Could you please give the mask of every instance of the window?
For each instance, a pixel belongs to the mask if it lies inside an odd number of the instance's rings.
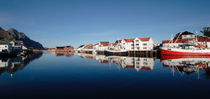
[[[137,47],[137,49],[140,49],[140,47]]]
[[[146,44],[148,43],[143,43],[144,46],[148,45]]]
[[[136,44],[136,46],[139,46],[139,44]]]
[[[136,42],[139,42],[139,40],[136,40]]]
[[[134,44],[131,44],[131,46],[134,46]]]
[[[143,47],[143,49],[147,49],[147,47]]]
[[[142,63],[145,65],[148,65],[148,63],[146,62]]]

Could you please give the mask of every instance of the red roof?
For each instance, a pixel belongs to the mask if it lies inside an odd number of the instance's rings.
[[[116,43],[112,43],[113,46],[116,46],[118,44]]]
[[[133,39],[124,39],[125,42],[133,42],[135,40]]]
[[[151,68],[147,67],[143,67],[140,69],[145,70],[151,70]]]
[[[101,63],[107,63],[109,61],[107,60],[102,60]]]
[[[83,48],[88,49],[93,49],[93,45],[91,44],[87,45]]]
[[[134,68],[134,66],[130,65],[126,65],[125,69],[126,68]]]
[[[152,38],[148,37],[146,38],[138,38],[139,40],[144,41],[148,41]]]
[[[100,44],[104,46],[108,46],[110,44],[107,42],[100,42]]]

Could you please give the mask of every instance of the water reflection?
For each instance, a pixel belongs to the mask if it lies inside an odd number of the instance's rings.
[[[205,70],[205,74],[208,79],[210,76],[210,56],[168,56],[162,55],[161,58],[163,65],[163,67],[167,67],[171,68],[171,70],[174,77],[175,72],[175,68],[177,70],[179,74],[183,76],[185,74],[189,75],[192,74],[196,73],[199,80],[200,78],[200,72],[201,70]]]
[[[182,77],[185,75],[192,75],[190,74],[197,75],[196,78],[200,79],[201,71],[203,75],[203,73],[205,73],[205,77],[210,78],[210,56],[166,56],[162,55],[161,57],[161,61],[163,65],[163,67],[169,67],[173,76],[177,75],[181,75]],[[154,69],[155,59],[156,58],[142,57],[138,57],[120,56],[112,56],[98,55],[90,54],[78,53],[76,54],[82,58],[85,58],[91,60],[96,60],[100,63],[110,63],[117,64],[121,67],[119,69],[123,68],[124,69],[131,68],[136,70],[137,71],[145,70],[149,71]],[[165,68],[158,68],[161,69],[167,69]],[[107,66],[109,66],[108,64]]]
[[[142,57],[136,57],[120,56],[112,56],[98,55],[90,54],[78,53],[77,55],[81,57],[82,58],[86,58],[90,60],[94,60],[94,59],[100,62],[101,63],[113,63],[117,64],[123,68],[123,69],[130,68],[137,70],[135,71],[146,70],[153,70],[154,66],[155,59],[154,58]]]
[[[10,75],[12,79],[13,75],[13,74],[19,70],[21,70],[25,68],[30,62],[41,57],[43,53],[41,52],[36,52],[36,53],[25,56],[12,58],[1,58],[0,61],[0,75],[5,72],[8,72]]]
[[[74,53],[72,52],[55,52],[55,55],[58,56],[65,56],[70,57],[74,56]]]

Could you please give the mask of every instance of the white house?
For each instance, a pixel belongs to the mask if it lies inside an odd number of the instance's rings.
[[[154,44],[153,40],[151,39],[153,38],[148,38],[150,37],[146,38],[135,38],[134,43],[134,51],[148,51],[153,50]]]
[[[124,39],[120,42],[121,50],[132,51],[134,50],[134,41],[133,43],[134,39]]]
[[[148,51],[153,50],[154,44],[154,40],[153,42],[152,38],[148,37],[149,38],[138,38],[138,37],[134,39],[124,39],[120,42],[120,46],[122,47],[119,47],[123,50],[130,51]]]
[[[110,44],[108,43],[110,42],[101,42],[99,43],[95,45],[94,44],[94,49],[97,51],[104,51],[108,49]]]
[[[12,50],[12,45],[8,43],[4,42],[1,41],[0,44],[0,54],[1,52],[4,53],[5,52],[6,53],[10,53]]]
[[[12,46],[12,50],[15,51],[22,51],[23,49],[23,42],[21,41],[11,41],[10,43]]]
[[[181,38],[182,39],[191,39],[196,38],[196,35],[192,33],[182,33]]]

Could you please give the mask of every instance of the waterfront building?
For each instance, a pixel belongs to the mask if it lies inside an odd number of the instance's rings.
[[[145,38],[138,38],[138,37],[134,39],[124,39],[120,42],[120,46],[122,46],[118,48],[121,48],[122,50],[131,51],[149,51],[153,50],[154,44],[153,40],[151,40],[153,39],[149,37]]]
[[[10,53],[12,50],[12,45],[6,42],[2,41],[0,41],[0,53]]]
[[[123,50],[129,51],[133,51],[134,49],[134,41],[133,43],[134,39],[123,39],[120,44],[121,47],[119,47]]]
[[[109,43],[109,42],[104,41],[102,42],[101,42],[95,45],[95,47],[94,47],[96,51],[104,51],[108,49],[110,44]]]
[[[10,43],[12,46],[12,50],[15,52],[21,52],[23,49],[23,42],[21,41],[11,41]]]
[[[149,37],[147,38],[135,38],[133,47],[134,49],[132,50],[137,51],[149,51],[153,50],[154,44],[153,40],[151,40],[153,39]]]
[[[57,47],[56,46],[55,51],[73,51],[74,49],[74,47],[72,46],[63,46],[59,47]]]

